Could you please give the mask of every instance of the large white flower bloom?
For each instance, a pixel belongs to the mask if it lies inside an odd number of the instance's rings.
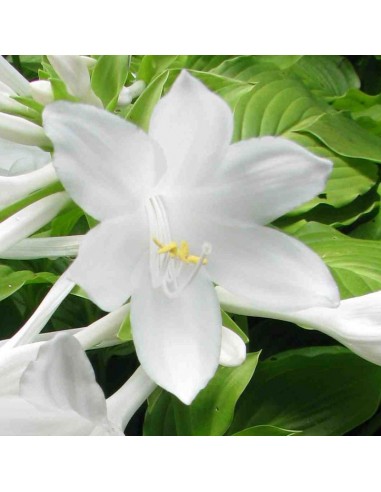
[[[97,108],[64,102],[50,104],[44,111],[44,128],[54,145],[54,166],[62,182],[75,201],[101,223],[84,238],[77,258],[67,272],[68,278],[81,285],[101,308],[111,311],[121,305],[131,296],[131,317],[135,346],[144,370],[158,384],[189,404],[215,373],[219,360],[221,337],[220,309],[213,282],[225,287],[236,294],[255,299],[267,310],[279,306],[292,311],[317,306],[336,306],[339,300],[337,288],[327,268],[317,255],[297,240],[264,225],[323,191],[332,163],[317,157],[296,144],[281,138],[267,137],[247,140],[231,145],[233,122],[232,112],[222,100],[186,72],[182,72],[167,95],[159,102],[154,111],[148,135],[130,123]]]
[[[12,394],[9,388],[3,386],[0,393],[0,435],[123,435],[122,429],[108,420],[106,401],[102,391],[97,383],[90,363],[78,342],[71,335],[59,335],[51,341],[31,349],[37,352],[35,360],[29,363],[22,373],[19,386],[19,394]],[[1,354],[0,377],[5,383],[18,368],[22,367],[22,357],[31,357],[31,351],[27,345]],[[15,358],[14,351],[18,351],[21,355]]]

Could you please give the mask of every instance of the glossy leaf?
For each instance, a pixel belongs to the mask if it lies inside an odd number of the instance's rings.
[[[229,432],[233,434],[253,426],[270,425],[286,429],[297,429],[303,431],[303,435],[343,435],[371,417],[377,409],[380,402],[381,392],[381,368],[356,356],[343,347],[316,347],[293,350],[279,354],[259,364],[254,378],[238,402],[234,421]]]
[[[220,367],[215,375],[206,388],[202,390],[190,406],[185,405],[173,396],[163,391],[148,408],[144,426],[145,435],[224,435],[233,419],[235,405],[253,375],[258,361],[259,353],[248,354],[246,361],[241,366],[232,368]]]
[[[112,110],[115,108],[119,94],[127,78],[129,66],[129,56],[125,55],[103,55],[98,60],[94,68],[91,80],[91,86],[95,93],[101,100],[107,109]]]

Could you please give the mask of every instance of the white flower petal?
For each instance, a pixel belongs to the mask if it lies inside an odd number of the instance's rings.
[[[52,164],[47,164],[46,166],[28,173],[16,176],[0,176],[0,209],[15,202],[27,196],[31,193],[45,187],[58,181],[58,179]]]
[[[70,335],[61,334],[40,347],[36,360],[30,363],[21,378],[20,385],[20,397],[42,410],[50,410],[73,411],[84,418],[98,424],[107,420],[106,413],[106,402],[102,390],[96,382],[94,372],[88,359],[78,341]]]
[[[49,162],[51,158],[50,153],[42,150],[38,147],[20,144],[3,139],[0,138],[0,174],[7,175],[15,175],[22,174],[39,169]]]
[[[219,362],[221,339],[221,319],[219,306],[211,280],[201,271],[177,298],[171,299],[166,296],[161,288],[153,289],[148,270],[142,274],[140,286],[133,294],[131,304],[131,320],[134,341],[138,357],[147,375],[159,385],[174,394],[186,404],[190,404],[200,390],[204,388],[215,373]]]
[[[49,146],[50,142],[42,128],[36,124],[17,116],[8,114],[0,113],[0,138],[6,139],[6,140],[20,144],[40,147]]]
[[[354,352],[365,359],[381,366],[381,291],[378,292],[348,299],[341,301],[339,306],[335,309],[326,309],[320,308],[310,309],[293,313],[291,321],[303,327],[311,329],[316,329],[328,335],[337,340]]]
[[[358,355],[376,364],[381,365],[381,291],[341,301],[337,308],[326,308],[322,307],[312,308],[294,312],[285,311],[275,306],[271,311],[264,311],[257,303],[242,297],[237,296],[219,286],[215,288],[222,307],[227,312],[251,316],[277,319],[292,322],[306,329],[314,329],[322,332],[337,340]]]
[[[233,367],[241,365],[245,361],[246,357],[246,346],[241,337],[231,330],[225,327],[222,327],[222,338],[220,358],[220,365],[228,367]]]
[[[90,421],[83,418],[74,412],[70,411],[45,411],[37,408],[31,404],[18,397],[8,398],[0,398],[0,436],[51,436],[74,435],[82,436],[91,435],[95,428],[94,424]]]
[[[200,188],[187,193],[182,190],[178,192],[183,207],[191,210],[195,217],[202,216],[228,224],[267,224],[317,195],[325,188],[325,184],[332,167],[332,162],[316,156],[297,144],[279,137],[262,137],[239,142],[230,146],[226,157],[217,170],[217,174],[213,179],[201,184]]]
[[[90,89],[90,77],[86,61],[81,58],[83,57],[76,55],[49,55],[48,59],[52,66],[59,76],[65,83],[70,94],[79,98],[86,96]]]
[[[339,302],[339,295],[337,287],[327,267],[317,254],[299,241],[277,230],[262,226],[236,227],[217,224],[199,217],[192,220],[191,211],[170,209],[168,214],[172,230],[177,232],[174,240],[185,239],[189,240],[190,248],[193,254],[198,254],[203,243],[210,243],[212,250],[206,268],[214,282],[235,294],[246,298],[265,311],[276,308],[291,311],[317,306],[336,306]]]
[[[0,111],[4,112],[15,113],[24,113],[28,111],[28,108],[11,97],[1,92],[0,93]]]
[[[42,227],[51,221],[64,207],[70,200],[66,192],[58,192],[43,198],[22,209],[0,223],[0,252],[5,251],[18,242],[36,232]]]
[[[90,106],[65,102],[57,102],[47,106],[43,113],[44,127],[54,145],[53,163],[62,182],[74,200],[93,217],[100,219],[114,217],[133,210],[143,203],[150,191],[165,169],[162,155],[157,145],[140,129],[119,117],[102,110]]]
[[[43,105],[51,104],[54,100],[54,96],[53,91],[50,80],[37,80],[30,83],[31,94],[34,100],[38,102]]]
[[[83,288],[94,302],[104,310],[111,311],[124,304],[132,292],[134,284],[134,272],[142,254],[149,248],[149,237],[147,220],[144,210],[139,210],[133,214],[105,221],[99,224],[85,236],[80,247],[78,257],[68,271],[68,277]]]
[[[14,92],[20,95],[29,95],[30,91],[29,86],[29,82],[9,63],[0,55],[0,81],[11,88]]]
[[[40,343],[35,343],[8,349],[2,348],[0,350],[0,399],[7,396],[18,396],[19,388],[20,379],[28,364],[36,358],[38,351],[42,344]]]
[[[149,133],[161,146],[167,159],[168,169],[166,180],[170,186],[174,183],[188,187],[194,185],[198,185],[213,173],[226,152],[232,136],[233,122],[232,112],[223,100],[204,86],[201,82],[183,71],[173,85],[168,94],[159,101],[152,114]]]

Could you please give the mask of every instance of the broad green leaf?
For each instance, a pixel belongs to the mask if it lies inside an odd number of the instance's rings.
[[[104,55],[99,57],[93,71],[91,79],[91,85],[96,95],[100,98],[103,103],[105,108],[112,111],[115,107],[121,90],[127,78],[129,67],[129,56],[125,55]]]
[[[304,124],[298,125],[298,131],[306,132],[315,136],[336,153],[348,157],[362,159],[367,159],[379,163],[381,162],[381,138],[367,131],[354,121],[338,113],[329,113],[321,116],[308,124]]]
[[[230,78],[206,72],[194,71],[192,70],[190,73],[201,80],[208,88],[223,98],[233,111],[241,98],[241,97],[250,92],[253,87],[253,84],[234,80]]]
[[[308,55],[303,56],[292,65],[288,71],[288,73],[295,75],[302,80],[304,84],[316,94],[323,96],[335,97],[345,94],[348,89],[353,88],[357,88],[361,85],[359,78],[351,64],[345,57],[336,55]]]
[[[345,206],[338,208],[332,207],[323,203],[318,205],[301,215],[296,215],[292,212],[275,221],[274,225],[281,228],[286,231],[290,232],[310,221],[320,222],[324,224],[339,228],[353,224],[359,219],[364,217],[368,214],[372,213],[379,205],[379,196],[374,188],[367,193],[360,196],[352,202]]]
[[[148,131],[151,115],[155,106],[161,97],[163,92],[164,86],[167,81],[169,74],[168,70],[154,79],[143,92],[135,102],[127,116],[128,119],[143,129]]]
[[[233,368],[221,367],[205,389],[201,391],[194,401],[190,406],[185,405],[174,397],[163,391],[155,401],[154,405],[148,407],[144,427],[144,431],[146,435],[171,435],[224,435],[233,419],[235,405],[253,375],[258,361],[259,353],[248,354],[246,361],[241,366]]]
[[[230,55],[188,55],[185,64],[185,68],[199,71],[208,72],[214,69],[220,65],[226,60],[232,58]]]
[[[43,272],[35,273],[31,271],[15,271],[7,265],[0,265],[0,301],[10,296],[26,284],[35,283],[54,283],[58,276],[48,272]]]
[[[327,108],[325,104],[314,97],[299,81],[290,79],[277,80],[257,84],[250,92],[242,97],[235,108],[235,130],[234,139],[238,140],[265,135],[283,135],[297,128],[306,126],[324,113]]]
[[[64,236],[72,234],[73,229],[77,223],[84,214],[83,210],[72,202],[52,220],[51,227],[50,236]]]
[[[254,56],[250,55],[248,56],[238,56],[224,61],[217,66],[212,68],[212,72],[227,77],[247,82],[254,82],[265,81],[269,77],[275,77],[281,79],[285,78],[284,70],[294,65],[301,57],[300,55],[287,55],[283,56],[271,55],[260,55]]]
[[[359,196],[369,191],[376,183],[378,179],[378,166],[370,161],[358,159],[353,159],[341,156],[324,146],[315,138],[311,136],[294,133],[291,137],[294,141],[301,145],[316,155],[329,159],[334,165],[332,172],[329,177],[324,193],[291,212],[289,215],[299,215],[309,210],[319,204],[326,204],[338,208],[349,204]]]
[[[139,66],[137,74],[137,78],[144,81],[147,85],[156,77],[169,69],[179,69],[183,67],[186,61],[187,57],[180,55],[145,55],[142,59]]]
[[[356,113],[361,112],[374,106],[377,106],[381,104],[381,95],[370,95],[365,93],[360,90],[355,88],[351,88],[341,97],[335,99],[332,104],[334,108],[340,111],[348,111],[352,113]]]
[[[342,435],[361,424],[372,416],[380,405],[381,389],[381,368],[358,357],[343,347],[316,347],[293,350],[279,354],[258,364],[255,376],[238,402],[233,423],[228,432],[233,434],[248,428],[261,425],[271,425],[285,429],[296,429],[302,431],[304,435]]]
[[[360,225],[350,233],[350,236],[356,238],[360,239],[377,240],[381,240],[381,210],[379,209],[376,215],[366,222]]]
[[[294,435],[299,433],[299,431],[296,431],[284,429],[275,426],[269,425],[260,425],[258,426],[254,426],[243,430],[234,434],[234,436],[289,436]]]
[[[295,237],[302,241],[319,255],[329,267],[339,287],[342,298],[348,298],[362,295],[376,291],[381,290],[381,242],[369,240],[358,239],[347,236],[328,226],[321,224],[311,222],[296,232]]]

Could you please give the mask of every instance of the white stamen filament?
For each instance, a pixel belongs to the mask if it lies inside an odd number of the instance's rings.
[[[153,288],[161,287],[168,298],[177,298],[183,291],[193,280],[203,265],[206,261],[207,257],[211,252],[211,245],[208,243],[203,243],[201,255],[195,265],[188,264],[180,258],[176,257],[171,257],[170,253],[162,254],[158,254],[157,244],[152,239],[156,238],[164,244],[170,243],[172,239],[167,215],[162,200],[157,196],[149,198],[149,203],[147,207],[147,211],[150,227],[150,235],[152,240],[150,245],[150,267],[152,283]],[[180,282],[179,281],[185,267],[191,271],[186,278]]]
[[[42,188],[58,181],[58,178],[54,169],[53,165],[49,163],[37,170],[24,174],[13,176],[0,176],[0,206],[4,207],[13,203]]]
[[[32,234],[51,221],[70,200],[66,192],[60,192],[48,196],[26,207],[0,223],[0,252],[5,251],[18,242]]]
[[[0,253],[0,258],[7,259],[19,259],[23,260],[30,259],[48,258],[67,257],[75,257],[78,253],[79,247],[84,236],[80,235],[74,236],[65,236],[41,238],[31,238],[25,239],[17,243],[10,248]]]

